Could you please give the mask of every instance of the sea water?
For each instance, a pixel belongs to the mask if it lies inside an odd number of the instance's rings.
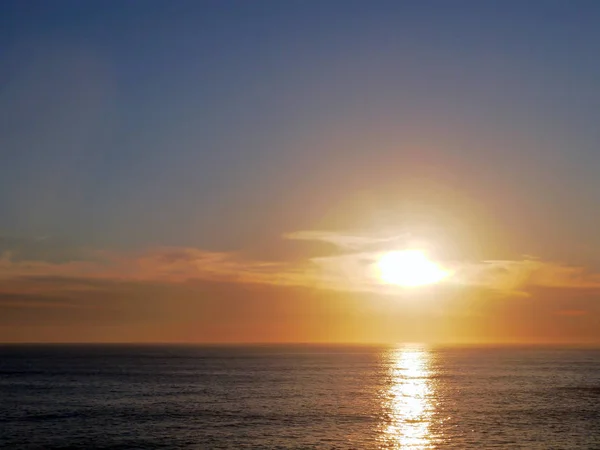
[[[417,345],[403,345],[384,347],[362,346],[119,346],[84,345],[36,346],[0,346],[0,448],[45,449],[279,449],[400,449],[447,448],[600,449],[600,350],[590,349],[536,347],[479,348],[440,348]]]

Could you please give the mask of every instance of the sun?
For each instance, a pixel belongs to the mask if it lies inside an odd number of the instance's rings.
[[[428,259],[422,250],[406,250],[389,252],[382,255],[377,262],[377,266],[381,280],[386,283],[407,287],[419,286],[437,283],[447,277],[449,273],[434,262]]]

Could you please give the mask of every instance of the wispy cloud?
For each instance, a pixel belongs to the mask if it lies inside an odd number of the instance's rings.
[[[406,241],[406,237],[373,237],[317,231],[303,231],[286,235],[287,239],[316,240],[332,243],[342,249],[339,253],[324,257],[316,257],[294,262],[250,260],[235,253],[208,251],[196,248],[164,247],[135,252],[99,251],[87,253],[85,260],[72,260],[61,262],[15,259],[8,252],[0,257],[0,293],[12,293],[31,294],[63,292],[66,287],[71,291],[94,290],[109,283],[180,283],[192,280],[199,280],[228,283],[262,284],[284,286],[298,286],[350,292],[372,292],[378,294],[393,294],[402,290],[398,287],[382,284],[377,273],[376,261],[386,251],[372,245],[385,244],[387,250],[398,242]],[[508,295],[526,295],[530,289],[537,287],[579,289],[600,289],[600,274],[591,272],[582,267],[576,267],[530,258],[518,260],[469,261],[446,261],[442,264],[452,274],[442,285],[470,287],[494,291]],[[62,282],[53,284],[54,279]]]
[[[30,260],[14,260],[8,252],[0,257],[0,292],[4,292],[17,290],[21,292],[39,291],[52,292],[55,285],[60,285],[62,290],[66,284],[73,290],[94,290],[99,282],[105,283],[132,282],[174,283],[192,280],[203,280],[233,283],[257,283],[279,285],[310,285],[305,275],[307,270],[303,265],[264,261],[250,261],[242,259],[234,253],[212,252],[194,248],[175,248],[167,247],[132,253],[118,252],[98,251],[93,259],[82,261],[72,261],[60,263]]]
[[[305,340],[317,322],[321,334],[310,338],[328,340],[335,330],[367,330],[364,335],[385,337],[403,327],[388,320],[390,313],[417,305],[432,323],[439,323],[439,330],[467,330],[482,323],[497,325],[520,317],[523,329],[530,329],[528,322],[541,315],[540,333],[554,333],[556,321],[563,321],[575,331],[586,325],[590,336],[597,334],[598,298],[600,294],[600,275],[585,269],[528,257],[516,260],[470,261],[442,261],[453,275],[438,285],[423,289],[411,290],[381,283],[376,262],[392,246],[368,247],[381,239],[344,240],[338,251],[328,255],[289,261],[254,260],[237,253],[208,251],[198,248],[164,247],[129,252],[100,250],[86,253],[84,260],[59,261],[14,259],[7,252],[0,259],[0,339],[19,340],[91,341],[172,340],[177,341],[267,339]],[[356,339],[353,331],[343,335],[344,339]]]
[[[600,274],[591,272],[583,267],[571,266],[549,261],[526,258],[522,260],[498,260],[457,264],[453,278],[453,282],[469,285],[478,285],[500,290],[512,291],[519,290],[523,291],[535,286],[552,288],[593,289],[600,289]]]
[[[0,308],[6,309],[8,308],[41,309],[57,309],[72,308],[76,309],[83,308],[93,308],[93,305],[68,298],[50,296],[46,296],[22,294],[4,294],[0,293]]]
[[[285,234],[284,239],[311,241],[316,241],[329,243],[341,249],[354,250],[363,249],[370,246],[381,244],[398,244],[405,243],[410,236],[405,234],[396,236],[376,237],[364,235],[326,231],[299,231]]]

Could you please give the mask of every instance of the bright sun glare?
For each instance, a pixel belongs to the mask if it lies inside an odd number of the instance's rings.
[[[428,259],[426,255],[420,250],[404,250],[390,252],[385,254],[380,257],[377,263],[380,278],[386,283],[409,287],[418,286],[437,283],[448,276],[448,272],[442,269],[439,265]]]

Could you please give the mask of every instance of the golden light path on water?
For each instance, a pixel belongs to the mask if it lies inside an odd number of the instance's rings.
[[[389,374],[390,378],[388,392],[384,395],[387,402],[387,420],[382,433],[382,448],[393,449],[421,449],[432,448],[434,444],[430,431],[430,427],[435,407],[433,400],[434,395],[431,384],[431,354],[425,347],[415,346],[407,346],[390,351],[388,356]]]

